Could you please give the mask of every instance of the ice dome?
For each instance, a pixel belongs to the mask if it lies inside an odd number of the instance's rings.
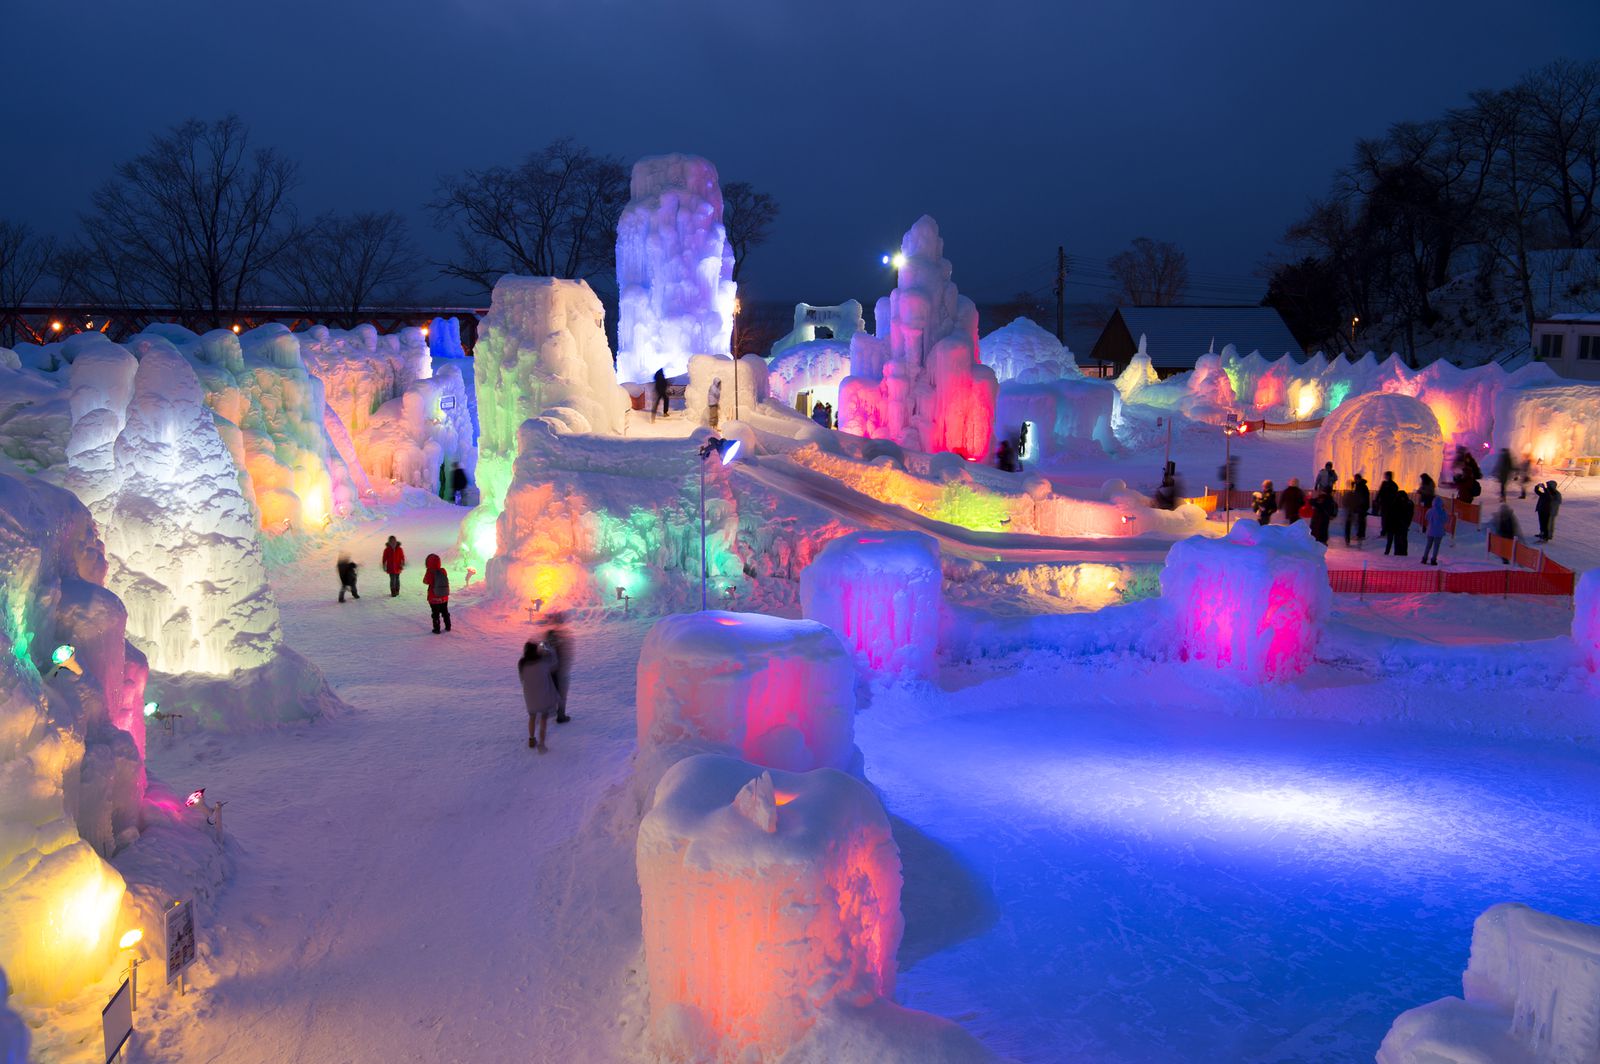
[[[1028,382],[1055,380],[1063,377],[1080,375],[1072,353],[1058,341],[1054,335],[1027,318],[1017,318],[982,338],[980,345],[980,361],[992,368],[1001,383],[1014,380]]]
[[[1444,447],[1443,436],[1437,417],[1426,403],[1411,396],[1397,393],[1374,392],[1348,399],[1324,419],[1314,442],[1314,468],[1330,461],[1343,480],[1361,472],[1375,485],[1386,471],[1393,471],[1397,482],[1407,490],[1415,486],[1424,472],[1437,478],[1441,470]]]

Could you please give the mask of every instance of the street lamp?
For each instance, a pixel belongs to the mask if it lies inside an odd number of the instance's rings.
[[[708,609],[707,579],[708,575],[708,557],[705,500],[705,472],[706,460],[713,454],[720,455],[720,465],[726,466],[735,460],[741,449],[741,441],[710,436],[699,448],[698,453],[701,460],[700,471],[700,523],[702,554],[702,612]]]
[[[1356,342],[1356,328],[1360,321],[1359,316],[1355,316],[1353,315],[1351,319],[1351,344],[1353,349]]]
[[[1223,466],[1225,522],[1225,531],[1231,531],[1231,496],[1232,488],[1231,441],[1234,436],[1247,434],[1250,430],[1248,421],[1239,421],[1239,414],[1230,412],[1227,416],[1228,419],[1224,426],[1225,444],[1225,460]]]
[[[902,250],[891,253],[882,254],[881,261],[884,266],[892,267],[895,275],[895,284],[898,288],[898,274],[906,263],[906,257]]]

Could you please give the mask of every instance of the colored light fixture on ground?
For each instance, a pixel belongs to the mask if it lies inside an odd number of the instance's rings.
[[[192,792],[185,798],[185,805],[188,807],[194,807],[204,802],[205,789],[201,788]]]
[[[66,669],[78,676],[82,676],[82,669],[75,659],[75,646],[68,644],[64,644],[56,648],[52,653],[51,660],[54,667],[52,675],[62,669]]]
[[[157,702],[153,701],[148,701],[144,704],[143,711],[145,717],[153,717],[158,715],[159,709]]]

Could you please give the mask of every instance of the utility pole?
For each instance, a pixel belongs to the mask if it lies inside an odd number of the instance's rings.
[[[1067,261],[1063,246],[1058,246],[1057,259],[1057,267],[1055,285],[1056,309],[1056,336],[1059,343],[1064,343],[1064,305],[1065,279],[1067,272]]]

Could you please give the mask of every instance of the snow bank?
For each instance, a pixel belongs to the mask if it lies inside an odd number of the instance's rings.
[[[648,382],[659,367],[671,378],[685,373],[692,354],[729,355],[735,296],[732,253],[723,224],[723,200],[716,169],[709,161],[692,155],[672,154],[642,158],[633,166],[630,201],[618,221],[616,253],[619,303],[617,378],[626,382]]]
[[[1531,455],[1537,464],[1548,466],[1564,464],[1576,457],[1600,454],[1600,385],[1576,383],[1538,385],[1501,392],[1496,396],[1494,446],[1509,448],[1514,456]]]
[[[868,438],[892,440],[905,447],[932,453],[952,452],[972,460],[987,460],[991,453],[997,382],[993,371],[979,362],[976,307],[952,284],[952,264],[943,257],[943,242],[936,222],[925,214],[906,232],[901,249],[906,261],[898,272],[898,286],[875,309],[876,335],[856,334],[851,341],[851,375],[841,382],[838,417],[841,430]]]
[[[1438,478],[1444,459],[1444,441],[1437,418],[1429,407],[1419,399],[1400,393],[1372,392],[1347,400],[1324,420],[1316,435],[1314,446],[1314,467],[1320,468],[1330,460],[1342,479],[1363,473],[1369,483],[1377,484],[1386,471],[1393,471],[1397,482],[1410,491],[1424,473]]]
[[[709,611],[668,616],[655,623],[644,643],[638,663],[636,696],[638,740],[641,749],[679,742],[707,741],[736,750],[746,759],[769,767],[801,772],[819,767],[848,768],[853,765],[854,669],[848,653],[832,630],[815,621],[782,619],[759,614]]]
[[[810,403],[830,403],[837,411],[840,385],[850,372],[850,345],[848,341],[835,339],[809,341],[788,347],[772,358],[767,366],[772,394],[787,405],[796,407],[802,394],[809,393]],[[810,413],[808,405],[801,413]]]
[[[1517,904],[1491,906],[1474,924],[1470,960],[1463,978],[1464,998],[1445,998],[1409,1011],[1397,1018],[1377,1053],[1378,1064],[1589,1064],[1600,1059],[1600,927],[1569,921]]]
[[[108,342],[76,358],[70,372],[73,421],[66,484],[91,511],[104,534],[107,585],[126,604],[128,636],[150,660],[152,694],[167,712],[179,712],[202,726],[229,728],[311,717],[337,705],[317,670],[285,647],[249,505],[194,370],[166,340],[143,334],[130,342],[134,352]],[[142,748],[142,722],[136,732]]]
[[[650,997],[650,1037],[654,1050],[669,1059],[726,1061],[777,1060],[807,1033],[830,1004],[866,1006],[893,994],[896,955],[904,926],[900,911],[901,865],[885,813],[869,787],[846,774],[828,769],[802,773],[767,770],[732,758],[700,754],[668,769],[656,789],[654,806],[640,825],[636,855],[642,905],[644,952]]]
[[[1262,526],[1252,521],[1239,521],[1225,539],[1193,537],[1173,545],[1161,575],[1161,600],[1167,638],[1182,659],[1204,661],[1256,681],[1283,680],[1299,673],[1309,664],[1333,604],[1323,547],[1312,539],[1304,522],[1289,526]]]
[[[1590,672],[1600,672],[1600,569],[1592,569],[1578,578],[1574,599],[1574,616],[1572,626],[1572,636]]]
[[[943,597],[939,549],[933,538],[922,533],[872,531],[848,535],[830,542],[801,574],[801,602],[804,616],[829,627],[849,648],[862,668],[880,675],[927,679],[937,676],[936,658]]]
[[[0,475],[0,751],[0,946],[0,965],[13,980],[19,1000],[36,1006],[61,1002],[104,975],[114,956],[124,879],[100,857],[136,839],[145,782],[142,763],[145,662],[124,639],[126,615],[119,600],[102,586],[107,564],[89,512],[67,492],[35,479]],[[78,672],[54,666],[53,651],[70,645]]]
[[[980,346],[982,363],[992,368],[999,382],[1040,383],[1081,376],[1072,353],[1054,335],[1027,318],[1018,318],[982,338]]]

